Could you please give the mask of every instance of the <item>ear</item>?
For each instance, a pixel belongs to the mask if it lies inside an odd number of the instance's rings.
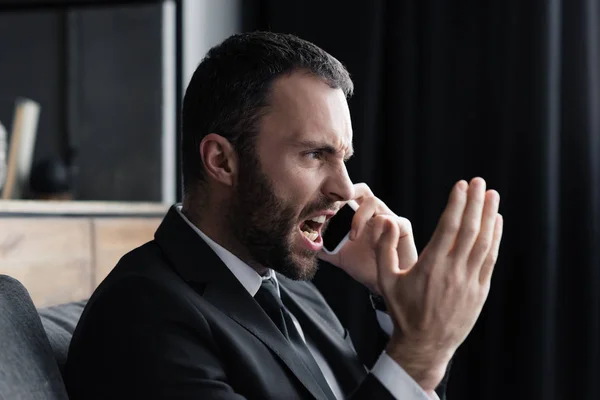
[[[235,176],[237,173],[237,155],[230,142],[222,136],[212,133],[205,136],[200,143],[199,150],[205,170],[208,176],[217,181],[228,186],[232,186],[235,181]]]

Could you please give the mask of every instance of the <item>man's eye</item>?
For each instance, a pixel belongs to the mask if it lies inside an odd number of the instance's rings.
[[[322,159],[323,154],[322,153],[321,151],[313,151],[306,153],[306,156],[311,159],[315,159],[318,160]]]

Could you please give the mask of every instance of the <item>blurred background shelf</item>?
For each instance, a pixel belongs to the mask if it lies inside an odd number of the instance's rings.
[[[126,216],[134,217],[139,216],[162,216],[168,210],[168,205],[160,203],[144,202],[118,202],[96,201],[44,201],[22,200],[2,200],[0,203],[0,217],[29,216]]]

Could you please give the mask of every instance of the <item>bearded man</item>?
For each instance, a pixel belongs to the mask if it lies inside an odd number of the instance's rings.
[[[409,221],[396,215],[363,184],[352,183],[344,163],[353,155],[351,119],[347,102],[354,88],[348,73],[340,62],[313,44],[287,34],[256,32],[232,36],[210,51],[195,72],[185,94],[182,113],[182,161],[184,200],[169,210],[152,241],[126,254],[90,298],[72,340],[64,377],[71,399],[324,399],[395,399],[408,400],[444,398],[444,377],[453,354],[471,330],[486,299],[502,233],[502,219],[498,212],[499,195],[480,178],[457,182],[431,241],[418,257]],[[360,363],[348,333],[311,281],[322,258],[340,268],[384,300],[392,327],[387,347],[371,370]],[[360,204],[352,223],[351,240],[334,256],[323,253],[323,236],[328,220],[351,199]]]

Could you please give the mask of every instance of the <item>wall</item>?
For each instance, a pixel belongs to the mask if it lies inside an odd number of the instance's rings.
[[[163,122],[163,79],[162,42],[163,6],[159,3],[131,6],[113,6],[87,7],[68,12],[48,8],[41,11],[0,12],[0,120],[10,132],[15,97],[29,97],[41,104],[40,122],[34,157],[34,162],[50,158],[66,158],[72,145],[76,153],[77,174],[74,181],[75,194],[78,199],[142,201],[160,201],[162,197],[161,155]]]

